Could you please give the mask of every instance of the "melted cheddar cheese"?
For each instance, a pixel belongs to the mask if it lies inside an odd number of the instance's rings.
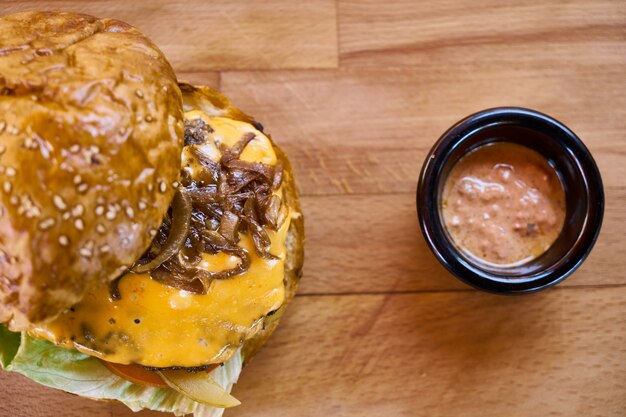
[[[49,340],[60,346],[75,349],[111,362],[126,364],[133,363],[154,367],[167,367],[176,366],[191,367],[223,362],[231,356],[244,340],[252,336],[261,326],[265,316],[282,305],[285,297],[284,278],[285,242],[291,217],[286,215],[286,219],[277,231],[268,231],[271,241],[271,253],[277,258],[268,260],[256,255],[251,237],[242,233],[238,245],[247,250],[251,261],[249,269],[244,273],[229,279],[213,281],[207,294],[197,294],[169,287],[151,279],[148,274],[126,274],[119,282],[120,300],[111,300],[107,284],[91,292],[78,304],[50,323],[31,329],[30,335]],[[256,135],[240,155],[243,160],[275,165],[277,158],[269,139],[250,124],[220,117],[209,117],[197,110],[185,114],[188,120],[203,118],[213,129],[211,136],[218,145],[231,147],[248,131]],[[239,262],[239,258],[223,253],[212,255],[204,254],[200,267],[213,272],[232,268]],[[209,140],[196,146],[205,154],[217,161],[221,157],[219,147]],[[193,157],[187,146],[183,152],[183,166],[195,171]]]

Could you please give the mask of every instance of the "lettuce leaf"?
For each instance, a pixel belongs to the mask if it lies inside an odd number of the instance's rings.
[[[178,416],[193,413],[195,417],[221,417],[225,409],[198,403],[170,388],[150,387],[132,383],[112,373],[97,359],[74,350],[61,348],[47,341],[34,339],[25,334],[12,333],[0,325],[0,361],[5,370],[19,373],[43,385],[94,399],[109,399],[117,400],[125,404],[134,412],[145,408],[158,411],[171,412]],[[230,392],[240,373],[243,362],[240,348],[234,356],[212,372],[211,376],[223,387]]]
[[[0,324],[0,366],[2,369],[6,368],[13,359],[17,353],[18,349],[20,345],[20,341],[21,337],[19,333],[15,333],[10,331],[4,326]]]

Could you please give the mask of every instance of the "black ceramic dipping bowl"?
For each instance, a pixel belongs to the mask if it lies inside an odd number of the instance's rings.
[[[458,122],[442,135],[428,155],[422,168],[417,191],[417,208],[421,229],[427,242],[437,259],[459,279],[477,288],[497,293],[527,293],[539,290],[558,283],[577,269],[590,252],[598,236],[603,218],[604,196],[600,173],[589,151],[578,137],[564,125],[547,115],[524,108],[505,107],[485,110],[474,114]],[[501,267],[483,263],[465,254],[457,248],[445,227],[441,213],[441,195],[446,178],[451,169],[462,156],[483,145],[499,141],[512,142],[531,148],[544,156],[557,172],[564,188],[566,203],[565,223],[558,238],[548,250],[538,257],[520,265]],[[508,242],[497,242],[504,245]]]

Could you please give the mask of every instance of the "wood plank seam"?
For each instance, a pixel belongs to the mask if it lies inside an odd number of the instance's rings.
[[[482,293],[482,291],[469,287],[467,288],[432,290],[400,290],[351,292],[323,293],[297,293],[296,296],[301,297],[311,297],[358,296],[381,295],[393,295],[416,294],[431,294],[464,293]],[[626,288],[626,284],[585,284],[575,285],[558,284],[558,285],[547,289],[541,292],[564,290],[602,289],[617,288]],[[494,294],[494,296],[499,296],[501,295]]]
[[[406,191],[374,192],[356,192],[340,194],[334,193],[322,194],[303,192],[299,190],[300,197],[317,198],[325,199],[340,198],[348,196],[352,198],[357,197],[370,197],[374,196],[389,197],[404,196],[417,195],[413,190],[412,192]],[[626,185],[613,185],[604,187],[605,195],[607,190],[614,191],[626,191]],[[418,178],[415,182],[417,188]],[[276,142],[280,147],[280,141]]]

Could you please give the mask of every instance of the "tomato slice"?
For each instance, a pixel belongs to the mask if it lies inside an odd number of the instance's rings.
[[[138,384],[159,387],[168,387],[168,386],[157,373],[151,371],[146,369],[141,366],[132,364],[129,365],[125,364],[119,364],[101,360],[102,363],[111,371],[117,375],[131,382]]]

